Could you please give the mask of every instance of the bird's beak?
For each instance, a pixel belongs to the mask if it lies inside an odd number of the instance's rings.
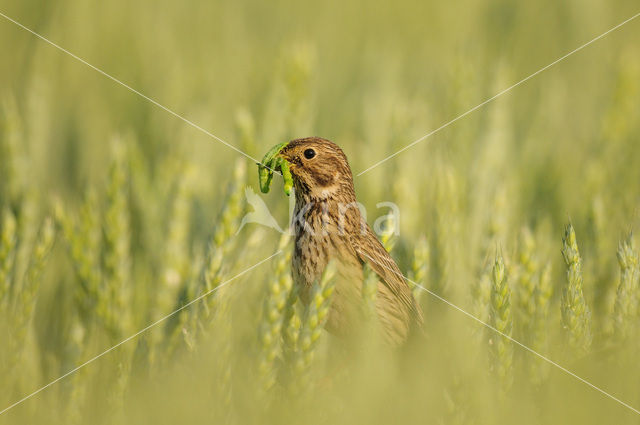
[[[279,172],[283,175],[284,181],[284,190],[287,196],[289,195],[293,186],[293,182],[287,159],[282,153],[283,148],[290,142],[283,142],[272,147],[264,156],[262,162],[258,164],[259,178],[260,188],[263,193],[267,193],[269,191],[270,185],[274,172]]]

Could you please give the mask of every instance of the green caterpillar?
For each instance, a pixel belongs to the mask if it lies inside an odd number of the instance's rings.
[[[293,187],[293,181],[288,162],[285,159],[278,155],[280,152],[289,142],[283,142],[272,147],[264,156],[261,163],[258,163],[259,182],[261,191],[265,194],[269,192],[271,182],[274,172],[279,172],[282,174],[284,181],[284,191],[287,196],[289,196]]]

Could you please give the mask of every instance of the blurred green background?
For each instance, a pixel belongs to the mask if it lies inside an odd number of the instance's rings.
[[[0,284],[6,287],[0,298],[0,410],[277,250],[279,233],[252,224],[235,233],[245,210],[244,186],[258,190],[255,163],[1,17],[0,112]],[[1,12],[256,158],[280,141],[313,134],[342,145],[356,174],[640,11],[635,1],[553,1],[351,2],[55,1],[0,1]],[[495,280],[491,282],[495,256],[504,257],[511,300],[509,333],[635,407],[640,408],[638,353],[638,264],[631,232],[639,225],[640,187],[640,21],[633,21],[355,180],[358,199],[369,209],[369,222],[386,212],[375,204],[388,200],[400,206],[400,234],[391,256],[425,286],[487,321],[495,320]],[[286,265],[275,258],[169,320],[0,416],[0,423],[133,423],[216,422],[333,423],[409,421],[452,423],[640,423],[639,415],[507,342],[426,294],[421,295],[429,338],[421,354],[410,359],[411,376],[395,373],[398,361],[372,351],[360,365],[337,373],[326,364],[334,349],[330,336],[322,335],[311,369],[310,398],[292,396],[280,378],[286,368],[286,341],[264,342],[265,328],[279,331],[280,321],[268,322],[273,281],[288,287]],[[573,223],[582,260],[582,290],[593,340],[577,351],[570,341],[562,291],[569,283],[562,254],[564,225]],[[263,198],[284,227],[288,205],[277,183]],[[546,278],[551,289],[548,308],[535,302]],[[616,257],[619,241],[628,242],[630,265]]]

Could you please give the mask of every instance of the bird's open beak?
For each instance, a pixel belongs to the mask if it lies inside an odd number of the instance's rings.
[[[293,181],[289,167],[289,163],[281,153],[282,149],[290,142],[283,142],[272,147],[264,156],[262,162],[258,164],[259,180],[260,188],[263,193],[268,193],[273,175],[274,172],[278,172],[282,174],[284,181],[284,190],[286,195],[289,196],[293,185]]]

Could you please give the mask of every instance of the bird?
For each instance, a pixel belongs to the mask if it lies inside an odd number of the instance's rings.
[[[391,346],[401,346],[406,342],[415,329],[421,329],[423,322],[422,313],[399,268],[361,214],[356,198],[352,172],[345,154],[337,144],[319,137],[308,137],[293,140],[276,149],[273,163],[281,165],[285,163],[283,175],[290,173],[295,195],[295,203],[292,225],[295,241],[292,257],[292,276],[300,297],[304,304],[309,304],[313,285],[321,276],[323,271],[329,262],[336,262],[336,283],[325,328],[332,334],[343,337],[351,336],[362,322],[362,288],[365,277],[364,266],[368,265],[378,279],[375,309],[384,341]]]

